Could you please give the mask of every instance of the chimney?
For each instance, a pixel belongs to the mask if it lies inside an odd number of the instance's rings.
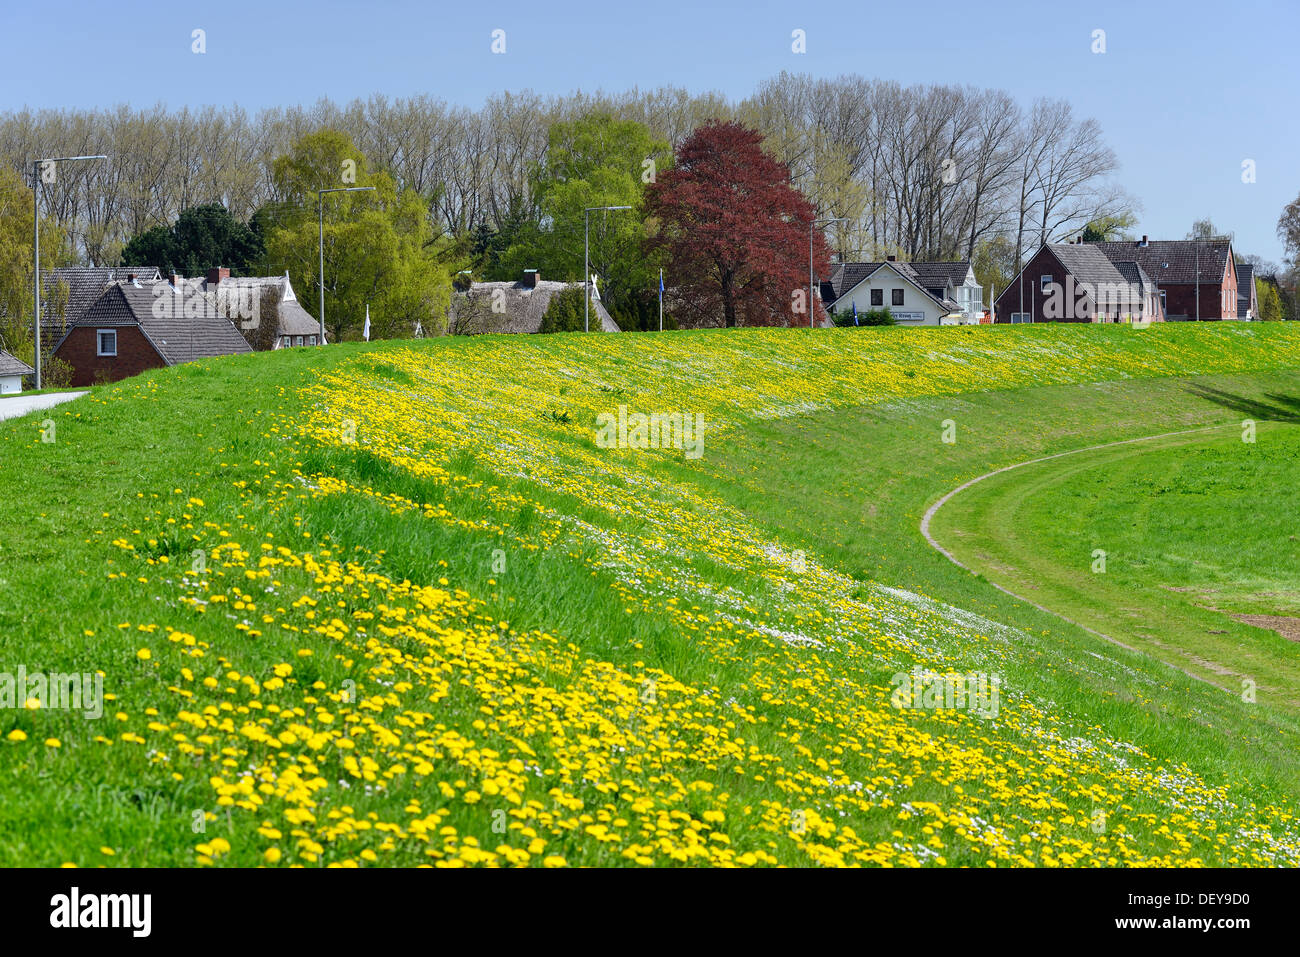
[[[540,279],[540,271],[536,269],[525,269],[523,277],[523,285],[529,288],[536,288]]]
[[[1148,242],[1148,237],[1145,233],[1141,238],[1140,247],[1147,247],[1149,243]]]
[[[887,255],[887,262],[896,262],[898,258],[894,255]]]
[[[126,278],[127,283],[133,284],[136,278],[136,274],[132,272],[128,272]]]
[[[174,289],[179,289],[183,281],[183,277],[178,274],[171,274],[169,278],[169,282]]]
[[[213,286],[217,285],[222,281],[230,278],[230,269],[223,267],[215,267],[208,270],[207,277],[207,281],[208,285]]]

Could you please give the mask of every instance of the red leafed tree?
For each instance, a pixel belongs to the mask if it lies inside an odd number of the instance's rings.
[[[675,167],[660,174],[646,192],[646,210],[657,226],[649,242],[668,256],[666,280],[675,290],[674,315],[683,326],[745,326],[806,325],[808,321],[808,280],[809,231],[815,213],[811,204],[790,183],[789,169],[761,150],[762,135],[738,123],[711,122],[696,129],[677,152]],[[823,235],[814,232],[813,265],[819,277],[828,273],[829,256]]]

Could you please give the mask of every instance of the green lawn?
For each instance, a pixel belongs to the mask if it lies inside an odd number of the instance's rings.
[[[1300,393],[1300,373],[1288,370],[1261,374],[1101,382],[910,400],[757,424],[710,462],[704,482],[782,536],[862,578],[904,584],[958,607],[1024,629],[1027,641],[1015,663],[1031,681],[1076,709],[1175,760],[1187,757],[1300,794],[1300,762],[1293,756],[1297,725],[1290,706],[1300,672],[1300,647],[1276,634],[1197,606],[1287,615],[1295,592],[1296,551],[1289,501],[1300,477],[1296,430],[1278,397]],[[1053,460],[989,478],[955,497],[937,513],[931,531],[979,576],[957,567],[924,542],[919,521],[936,499],[981,474],[1031,459],[1115,441],[1209,426],[1223,430],[1217,442],[1198,434]],[[989,586],[990,581],[1151,654],[1135,656]],[[1128,668],[1163,675],[1172,692],[1134,709]],[[1258,682],[1258,707],[1238,701],[1242,689],[1188,656],[1216,658]],[[1159,665],[1160,660],[1229,686],[1232,693],[1207,690]],[[1092,551],[1101,546],[1110,554],[1105,576],[1091,574]],[[1258,416],[1256,445],[1241,443],[1244,416]],[[1192,450],[1194,468],[1178,474],[1179,449]],[[798,508],[773,508],[790,489],[798,493]],[[955,444],[942,442],[942,422],[957,425]],[[1097,655],[1121,663],[1121,670],[1096,668]]]
[[[1300,329],[1224,326],[1211,329],[761,330],[656,336],[484,337],[287,350],[158,370],[0,427],[0,519],[0,672],[101,672],[108,697],[102,718],[14,702],[0,714],[0,865],[502,864],[968,864],[1283,863],[1300,860],[1297,718],[1264,695],[1253,705],[1018,602],[929,549],[916,527],[928,503],[974,475],[1038,455],[1164,430],[1241,420],[1227,398],[1188,392],[1188,378],[1243,400],[1294,393]],[[710,423],[703,459],[676,451],[597,448],[596,417],[618,408],[701,412]],[[1001,675],[1002,712],[991,721],[954,709],[897,709],[890,681],[914,668]],[[1264,422],[1259,450],[1291,427]]]
[[[1243,623],[1235,615],[1292,618],[1300,606],[1300,551],[1295,534],[1294,497],[1300,472],[1300,429],[1280,415],[1281,421],[1258,421],[1253,442],[1245,443],[1239,421],[1216,430],[1115,447],[1054,459],[989,478],[956,496],[937,514],[934,533],[960,560],[1000,584],[1066,616],[1240,694],[1246,681],[1256,683],[1258,697],[1294,708],[1300,705],[1300,646],[1275,632]]]

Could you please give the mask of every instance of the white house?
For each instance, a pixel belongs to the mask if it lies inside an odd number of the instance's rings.
[[[830,280],[821,284],[823,301],[835,314],[844,315],[856,308],[858,313],[887,308],[899,325],[949,325],[978,323],[983,313],[982,288],[977,282],[970,261],[903,263],[890,256],[885,262],[837,264]]]
[[[0,394],[14,394],[22,391],[22,378],[27,375],[34,375],[34,369],[6,351],[0,350]]]

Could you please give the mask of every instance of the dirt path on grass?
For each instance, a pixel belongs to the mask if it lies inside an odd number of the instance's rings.
[[[1169,432],[1086,447],[1036,458],[993,470],[968,481],[947,493],[929,507],[920,522],[920,530],[929,545],[945,556],[949,561],[972,574],[977,573],[957,558],[933,537],[930,530],[932,520],[942,506],[961,492],[991,477],[1027,466],[1069,456],[1116,447],[1184,435],[1209,432],[1236,425],[1235,422],[1221,425]],[[995,582],[988,580],[993,587],[1020,601],[1120,647],[1145,654],[1142,650],[1092,628],[1017,593]],[[1217,687],[1221,687],[1208,679],[1171,663],[1161,662],[1197,680]]]

